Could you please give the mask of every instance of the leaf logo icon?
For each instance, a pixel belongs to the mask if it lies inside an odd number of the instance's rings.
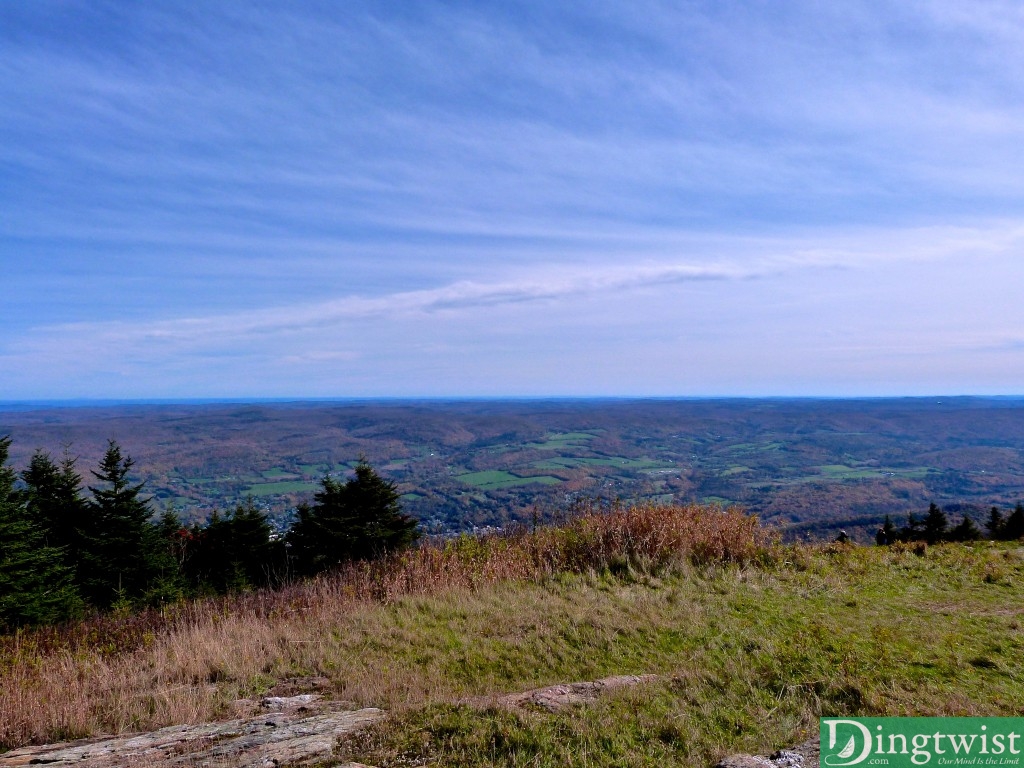
[[[836,756],[843,759],[851,757],[855,750],[855,737],[851,736],[847,744]]]

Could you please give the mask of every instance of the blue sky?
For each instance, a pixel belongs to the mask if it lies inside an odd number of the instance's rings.
[[[1024,379],[1024,9],[1016,2],[512,2],[128,2],[13,0],[0,10],[0,399],[387,396],[1020,394]]]

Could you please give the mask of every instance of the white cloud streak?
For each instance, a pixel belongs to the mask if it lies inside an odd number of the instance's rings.
[[[769,275],[770,271],[728,266],[669,265],[661,266],[607,268],[582,272],[551,270],[547,275],[523,281],[495,283],[463,281],[433,289],[410,291],[375,297],[350,296],[312,304],[272,308],[205,317],[182,318],[141,323],[109,322],[68,324],[37,329],[22,345],[29,347],[65,348],[70,343],[89,345],[93,354],[105,345],[112,351],[128,343],[169,344],[178,347],[201,347],[213,342],[219,346],[249,337],[267,338],[274,335],[306,332],[349,321],[408,318],[413,316],[560,299],[577,296],[650,288],[691,281],[749,279]]]
[[[818,374],[805,358],[896,359],[902,350],[942,350],[971,367],[969,349],[1014,350],[1011,322],[988,311],[992,294],[1013,279],[1024,230],[1024,18],[1016,3],[874,0],[841,3],[633,3],[379,6],[375,4],[191,7],[176,3],[61,4],[0,6],[0,163],[9,175],[0,181],[0,265],[11,300],[0,304],[0,388],[31,395],[35,380],[87,386],[168,386],[198,395],[230,366],[286,390],[289,364],[327,390],[344,370],[368,390],[393,382],[400,359],[459,389],[437,366],[459,367],[476,354],[475,386],[485,389],[528,369],[556,383],[566,355],[585,367],[618,356],[637,377],[667,361],[728,373],[734,360],[772,350],[759,369],[765,383],[792,370],[813,384]],[[944,297],[963,332],[914,296],[918,290]],[[667,335],[676,326],[689,329],[682,342]]]
[[[762,383],[773,394],[820,394],[822,389],[870,395],[870,372],[919,370],[949,380],[949,360],[970,360],[982,382],[990,373],[1001,387],[1024,369],[1016,343],[1020,337],[1001,286],[1024,278],[1024,227],[1009,222],[985,229],[948,228],[862,233],[844,238],[704,242],[704,249],[745,255],[733,261],[708,256],[682,263],[584,263],[509,270],[491,280],[458,280],[435,288],[366,295],[233,312],[136,322],[123,321],[42,326],[6,342],[0,361],[8,398],[30,383],[20,371],[29,371],[36,391],[76,383],[76,394],[99,396],[96,382],[123,382],[125,396],[138,395],[131,382],[146,381],[170,397],[195,380],[218,395],[332,395],[419,394],[574,394],[573,383],[586,389],[575,394],[757,394]],[[756,370],[754,390],[736,390]]]

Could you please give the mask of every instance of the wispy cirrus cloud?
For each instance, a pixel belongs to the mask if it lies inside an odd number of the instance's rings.
[[[908,386],[916,369],[948,373],[950,359],[970,360],[976,368],[960,379],[997,390],[1023,371],[1009,297],[999,286],[1024,278],[1024,227],[1005,222],[992,228],[931,228],[851,234],[844,238],[699,242],[703,255],[688,261],[594,262],[505,269],[490,279],[456,280],[431,288],[343,296],[235,311],[137,321],[109,321],[44,325],[4,341],[0,357],[7,387],[26,386],[17,371],[29,371],[37,391],[75,383],[75,394],[99,396],[115,380],[121,396],[140,395],[131,385],[142,378],[160,384],[159,395],[171,395],[186,381],[204,381],[205,391],[229,397],[267,393],[283,396],[450,394],[454,386],[465,394],[703,394],[812,393],[825,382],[834,392],[869,394],[872,374],[895,394]],[[743,259],[712,258],[715,251],[745,254]]]
[[[168,344],[179,348],[241,342],[245,337],[266,340],[276,335],[314,332],[322,328],[351,321],[410,318],[416,316],[534,302],[542,302],[610,292],[652,288],[691,281],[752,279],[770,274],[773,270],[767,267],[753,269],[732,265],[682,265],[615,267],[584,271],[550,270],[545,275],[517,281],[486,283],[462,281],[431,289],[408,291],[373,297],[347,296],[333,300],[201,317],[185,317],[141,323],[117,322],[78,323],[41,327],[16,347],[24,349],[65,348],[72,341],[90,347],[90,353],[95,353],[105,346],[112,352],[129,344]]]
[[[647,254],[642,260],[628,257],[617,259],[615,249],[598,260],[591,257],[532,267],[505,269],[506,277],[456,280],[436,287],[370,295],[349,294],[339,297],[235,311],[142,321],[107,321],[42,325],[36,328],[21,341],[7,340],[17,347],[45,346],[66,347],[69,338],[78,337],[81,343],[119,344],[131,340],[158,343],[201,346],[213,339],[219,345],[249,337],[264,339],[274,335],[312,332],[325,327],[355,321],[404,318],[441,313],[454,313],[534,302],[555,301],[629,291],[670,289],[672,285],[704,281],[727,282],[795,276],[810,270],[847,270],[880,275],[898,272],[898,264],[963,259],[974,260],[984,273],[987,258],[1004,259],[1024,250],[1024,224],[1010,221],[987,227],[931,227],[909,230],[862,232],[822,241],[818,238],[692,238],[675,244],[653,233],[630,244],[632,254]],[[669,247],[703,251],[701,256],[686,262],[655,261],[651,256]]]
[[[43,378],[54,387],[169,387],[182,394],[228,384],[237,369],[248,385],[286,389],[291,364],[325,391],[355,376],[367,392],[396,380],[401,362],[423,368],[419,381],[461,387],[441,366],[464,369],[472,358],[477,390],[512,381],[521,369],[554,387],[566,366],[629,371],[608,387],[671,390],[671,369],[720,371],[707,388],[724,387],[744,356],[755,356],[764,385],[801,370],[806,386],[835,387],[808,359],[858,358],[895,360],[899,349],[941,350],[967,371],[982,364],[950,345],[953,337],[999,346],[1010,321],[988,310],[1016,272],[1024,197],[1024,26],[1017,3],[865,0],[836,4],[597,2],[579,6],[536,2],[394,5],[187,6],[174,2],[40,3],[0,5],[0,264],[8,296],[0,305],[0,388],[31,395]],[[922,289],[942,298],[942,311],[917,298]]]

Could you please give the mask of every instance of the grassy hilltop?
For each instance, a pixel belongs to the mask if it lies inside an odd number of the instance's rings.
[[[392,714],[383,724],[339,746],[339,757],[377,765],[710,765],[725,752],[769,750],[807,738],[821,715],[1018,715],[1024,708],[1024,641],[1019,630],[1024,612],[1024,551],[1015,543],[907,547],[781,546],[752,519],[735,512],[695,506],[638,508],[585,516],[564,525],[504,536],[440,541],[384,562],[365,564],[286,590],[187,604],[137,616],[109,617],[0,639],[0,740],[5,746],[230,716],[233,700],[287,687],[298,691],[313,678],[335,698],[382,707]],[[617,674],[658,674],[658,680],[556,713],[494,706],[495,696],[559,682],[590,680]]]

